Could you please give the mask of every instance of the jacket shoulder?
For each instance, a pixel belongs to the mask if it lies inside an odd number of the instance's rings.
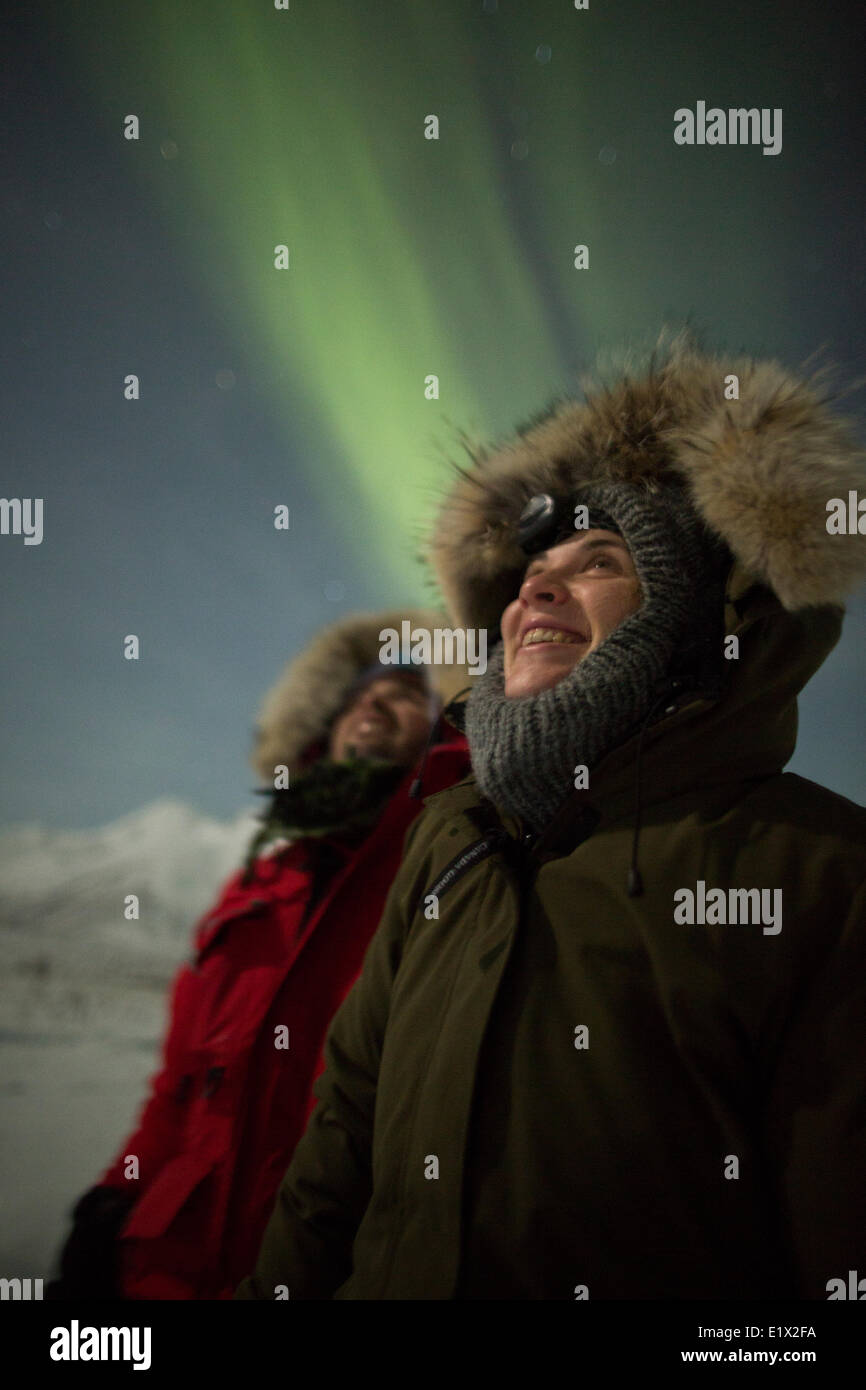
[[[792,844],[799,842],[799,852],[849,863],[856,878],[861,878],[866,864],[866,808],[827,788],[797,774],[786,772],[770,779],[749,798],[750,810],[775,825],[790,837]]]
[[[462,779],[443,789],[424,797],[423,802],[426,814],[448,818],[481,803],[481,798],[474,774],[470,773]]]
[[[862,841],[866,840],[866,808],[836,792],[797,774],[787,772],[781,774],[778,780],[782,785],[786,802],[793,808],[800,808],[818,818],[816,828],[824,828],[831,832],[835,829],[848,830]]]
[[[470,773],[460,781],[443,790],[424,799],[424,806],[421,817],[429,840],[439,834],[452,849],[452,836],[475,839],[485,830],[494,825],[501,828],[507,828],[511,820],[481,794],[474,775]]]
[[[264,905],[269,899],[280,896],[280,889],[303,872],[303,842],[298,841],[256,858],[252,873],[248,878],[246,869],[242,868],[234,872],[222,886],[210,908],[201,915],[193,929],[192,938],[194,953],[202,950],[212,939],[216,931],[230,918],[242,915],[246,910]]]

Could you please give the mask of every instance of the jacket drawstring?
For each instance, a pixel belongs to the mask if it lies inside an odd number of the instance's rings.
[[[423,779],[430,753],[448,709],[460,700],[461,696],[471,690],[471,685],[462,689],[442,708],[434,721],[426,743],[417,774],[410,786],[409,795],[410,799],[417,799],[421,797]]]
[[[641,821],[642,806],[641,801],[641,764],[644,736],[654,713],[660,704],[669,699],[674,692],[681,687],[682,682],[675,679],[655,701],[648,712],[641,727],[637,753],[636,770],[635,819],[631,860],[627,881],[627,893],[631,898],[643,895],[643,883],[638,864],[638,845]]]

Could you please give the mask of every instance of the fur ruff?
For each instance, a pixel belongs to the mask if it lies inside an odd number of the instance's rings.
[[[381,644],[378,633],[388,627],[401,631],[401,622],[408,620],[415,629],[448,626],[444,616],[430,609],[408,609],[351,615],[321,630],[289,664],[264,698],[256,724],[256,741],[251,757],[252,766],[264,781],[272,786],[275,766],[284,763],[293,777],[301,770],[307,750],[324,738],[349,689],[359,674],[378,659]],[[425,668],[432,684],[445,703],[469,682],[464,666]]]
[[[767,585],[789,611],[842,601],[866,575],[866,536],[827,534],[827,502],[853,491],[866,498],[866,455],[857,446],[850,426],[827,409],[826,369],[801,378],[773,361],[705,355],[687,330],[672,336],[664,330],[646,368],[625,360],[611,384],[583,379],[584,400],[560,399],[499,446],[487,447],[460,435],[470,466],[457,466],[457,478],[443,505],[425,552],[454,623],[467,627],[494,626],[517,592],[526,562],[516,543],[514,525],[525,503],[535,493],[560,490],[572,493],[589,482],[626,482],[651,490],[684,485],[699,516],[727,545],[743,578]],[[725,378],[734,373],[739,379],[739,400],[724,399]]]

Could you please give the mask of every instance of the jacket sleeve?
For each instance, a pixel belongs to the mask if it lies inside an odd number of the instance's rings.
[[[184,964],[176,974],[170,994],[168,1029],[163,1043],[161,1065],[151,1079],[149,1095],[140,1112],[136,1126],[94,1186],[77,1203],[72,1213],[73,1225],[60,1252],[60,1275],[48,1285],[46,1296],[50,1299],[111,1299],[121,1297],[118,1270],[118,1240],[134,1206],[170,1156],[176,1152],[177,1134],[183,1108],[176,1101],[179,1078],[177,1059],[182,1056],[189,1019],[181,1002],[192,975],[189,966]],[[126,1155],[137,1156],[140,1176],[135,1180],[125,1178]]]
[[[172,1060],[179,1050],[179,1036],[184,1030],[186,1021],[181,1017],[177,1004],[178,996],[182,993],[189,974],[189,966],[184,964],[176,974],[170,992],[168,1029],[163,1044],[160,1066],[150,1079],[148,1096],[140,1110],[135,1128],[118,1150],[109,1166],[98,1180],[99,1185],[121,1189],[134,1189],[136,1199],[141,1195],[160,1168],[165,1159],[172,1153],[182,1108],[176,1102],[179,1077]],[[134,1155],[138,1158],[140,1177],[134,1184],[124,1177],[126,1155]]]
[[[274,1299],[284,1287],[290,1299],[329,1299],[352,1272],[352,1245],[372,1192],[371,1161],[374,1110],[379,1067],[393,982],[401,960],[413,891],[423,872],[417,856],[409,855],[410,846],[426,816],[420,815],[407,832],[402,864],[393,882],[378,929],[369,944],[361,974],[334,1017],[324,1047],[325,1070],[313,1088],[319,1101],[283,1180],[262,1243],[254,1273],[240,1284],[235,1299]]]
[[[826,1301],[831,1295],[833,1279],[848,1282],[849,1270],[866,1277],[866,1029],[866,882],[854,896],[845,924],[829,957],[806,991],[787,1033],[771,1085],[766,1114],[768,1147],[781,1204],[782,1232],[787,1241],[795,1276],[795,1298]],[[866,1295],[865,1282],[859,1296]]]
[[[184,1107],[176,1100],[183,1077],[182,1061],[188,1054],[187,1043],[193,1021],[190,1015],[190,1003],[196,992],[196,980],[189,963],[184,963],[177,971],[169,991],[168,1024],[163,1043],[159,1068],[150,1078],[148,1095],[139,1113],[135,1129],[120,1147],[110,1165],[98,1180],[99,1185],[126,1190],[134,1187],[136,1200],[141,1196],[167,1159],[174,1156],[178,1129],[183,1119]],[[198,951],[207,922],[224,910],[225,904],[236,894],[241,875],[237,873],[226,882],[212,907],[199,919],[192,933],[193,956]],[[126,1155],[136,1155],[139,1161],[140,1179],[133,1183],[123,1177]]]

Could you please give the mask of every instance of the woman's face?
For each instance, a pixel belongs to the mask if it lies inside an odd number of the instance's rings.
[[[518,597],[504,611],[501,623],[505,657],[505,692],[506,696],[532,695],[555,685],[622,622],[639,608],[643,597],[628,547],[621,537],[610,531],[594,528],[534,556],[528,566]]]

